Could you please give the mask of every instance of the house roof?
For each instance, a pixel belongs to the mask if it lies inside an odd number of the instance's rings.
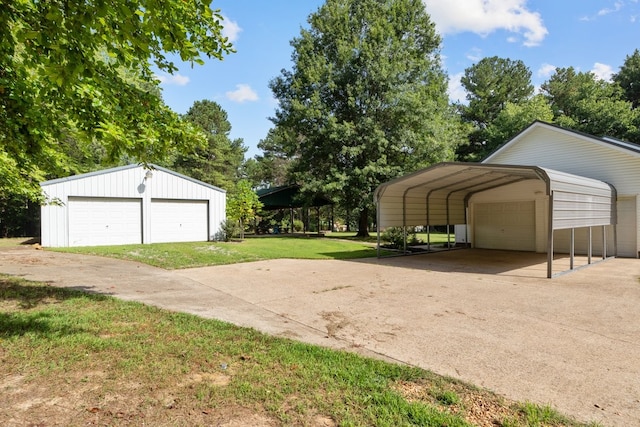
[[[624,141],[609,136],[599,137],[582,132],[565,128],[542,121],[536,120],[527,127],[491,153],[481,163],[487,163],[501,152],[514,144],[524,136],[540,128],[552,129],[552,130],[571,135],[578,138],[591,141],[591,142],[618,150],[640,157],[640,145]]]
[[[128,165],[104,169],[87,173],[74,175],[66,177],[45,181],[40,183],[41,186],[46,186],[76,180],[107,174],[113,173],[126,170],[138,168],[142,168],[150,170],[158,170],[175,176],[209,188],[218,191],[226,193],[226,190],[220,188],[174,171],[154,164],[147,164],[148,168],[140,164],[132,164]]]

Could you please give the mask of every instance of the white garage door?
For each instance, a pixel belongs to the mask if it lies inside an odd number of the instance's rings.
[[[149,239],[150,243],[171,242],[208,241],[208,201],[204,200],[178,200],[152,199],[149,215],[150,223],[150,234]]]
[[[134,244],[142,243],[142,226],[141,199],[111,198],[91,198],[69,197],[68,206],[69,246],[88,246]]]
[[[480,203],[474,206],[474,246],[478,248],[530,251],[535,251],[535,202],[529,202]]]

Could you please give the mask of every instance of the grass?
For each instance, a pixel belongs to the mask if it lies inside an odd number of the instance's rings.
[[[369,244],[361,242],[346,241],[337,239],[292,237],[262,237],[248,238],[240,242],[202,242],[123,245],[119,246],[76,247],[68,248],[53,248],[49,250],[104,256],[141,262],[155,266],[170,269],[174,269],[227,264],[254,261],[285,258],[306,259],[352,259],[372,257],[376,256],[376,248]]]
[[[4,395],[0,415],[0,424],[29,425],[64,425],[218,425],[234,421],[257,425],[407,426],[468,426],[478,424],[477,413],[492,417],[482,420],[483,425],[536,426],[580,426],[545,407],[509,402],[490,393],[417,368],[389,363],[280,338],[270,337],[254,330],[99,295],[94,295],[0,275],[0,388]]]

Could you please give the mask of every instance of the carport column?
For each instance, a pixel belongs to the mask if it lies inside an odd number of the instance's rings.
[[[407,191],[406,189],[403,195],[403,217],[402,221],[403,233],[403,253],[406,254],[407,250],[407,244],[406,213],[406,203]]]
[[[574,265],[575,245],[575,229],[571,227],[570,232],[570,269],[572,270],[574,269]]]
[[[552,278],[553,253],[554,249],[553,244],[553,239],[554,235],[553,228],[553,191],[551,191],[549,195],[549,201],[548,224],[548,234],[547,257],[547,277]]]
[[[376,223],[377,239],[377,257],[380,258],[380,246],[381,242],[380,225],[380,216],[381,218],[380,211],[380,197],[379,195],[376,204],[376,219],[377,225]],[[292,223],[293,225],[293,220]]]
[[[591,264],[592,262],[592,226],[588,227],[588,264]]]

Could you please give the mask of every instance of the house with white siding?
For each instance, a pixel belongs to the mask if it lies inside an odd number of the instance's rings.
[[[221,222],[225,219],[226,201],[226,191],[219,188],[156,165],[143,166],[134,164],[42,182],[41,187],[48,202],[41,207],[41,242],[44,247],[88,246],[213,240],[220,229]]]
[[[540,252],[548,255],[548,276],[551,277],[551,265],[554,253],[584,254],[605,257],[612,256],[639,258],[640,254],[640,146],[610,138],[600,138],[542,122],[536,121],[479,163],[442,163],[383,184],[375,192],[379,229],[391,226],[406,226],[465,225],[457,230],[457,239],[474,248]]]

